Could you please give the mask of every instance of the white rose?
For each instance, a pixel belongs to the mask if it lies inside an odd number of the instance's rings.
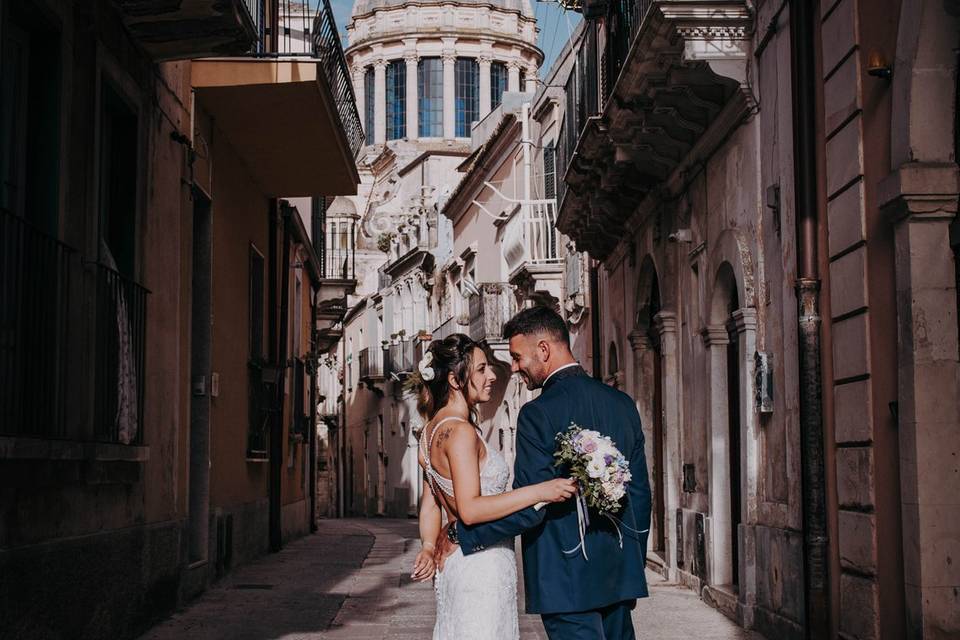
[[[587,473],[590,478],[597,479],[603,476],[605,467],[601,458],[599,462],[594,458],[592,456],[586,467]]]

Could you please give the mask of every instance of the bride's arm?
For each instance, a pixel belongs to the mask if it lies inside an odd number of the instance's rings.
[[[439,435],[438,440],[446,454],[451,470],[457,513],[463,524],[470,525],[496,520],[541,502],[559,502],[572,497],[575,492],[575,483],[568,479],[559,478],[523,487],[497,495],[481,496],[478,443],[475,431],[468,423],[457,423]]]
[[[429,482],[425,477],[423,482],[421,498],[419,508],[419,530],[422,547],[415,560],[411,578],[416,581],[429,580],[435,573],[435,567],[433,558],[435,547],[435,542],[441,528],[441,508],[432,492]]]

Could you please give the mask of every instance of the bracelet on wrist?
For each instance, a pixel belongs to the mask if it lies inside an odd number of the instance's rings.
[[[422,548],[425,550],[431,550],[435,549],[435,544],[431,542],[426,542],[422,543]]]

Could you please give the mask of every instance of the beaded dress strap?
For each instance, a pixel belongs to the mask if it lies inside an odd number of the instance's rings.
[[[439,426],[444,423],[451,420],[461,420],[460,417],[452,416],[441,420],[433,426],[429,443],[426,440],[427,429],[425,428],[421,435],[421,452],[425,461],[426,473],[440,488],[445,493],[451,497],[454,497],[452,480],[440,475],[433,467],[430,457],[430,451]]]

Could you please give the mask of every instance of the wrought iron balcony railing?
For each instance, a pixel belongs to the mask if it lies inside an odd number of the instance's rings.
[[[477,285],[479,293],[471,296],[469,300],[469,308],[470,322],[468,334],[471,339],[477,342],[485,341],[489,343],[503,341],[502,328],[513,315],[515,304],[515,299],[510,285],[506,283],[481,283]]]
[[[337,30],[333,12],[329,0],[321,0],[314,20],[313,45],[313,54],[320,59],[320,63],[334,97],[338,113],[352,152],[356,156],[364,144],[364,135],[351,80],[342,45],[340,36]]]
[[[320,260],[321,270],[321,277],[338,280],[356,280],[356,244],[357,218],[345,216],[327,216],[327,207],[332,198],[326,197],[314,198],[314,205],[312,215],[312,226],[314,247]]]
[[[144,443],[143,425],[147,289],[106,266],[82,261],[78,252],[6,210],[0,210],[0,380],[0,434],[130,444]],[[73,389],[79,379],[93,374],[92,428],[83,422],[84,408],[75,406],[84,394]],[[92,325],[94,359],[88,364],[85,359],[89,321]]]
[[[72,295],[80,280],[79,256],[74,249],[42,232],[21,218],[5,210],[0,210],[0,381],[0,434],[53,438],[67,437],[65,425],[69,363],[69,335]]]
[[[386,374],[384,366],[384,351],[379,347],[368,347],[361,350],[358,356],[359,376],[361,380],[383,380]]]

